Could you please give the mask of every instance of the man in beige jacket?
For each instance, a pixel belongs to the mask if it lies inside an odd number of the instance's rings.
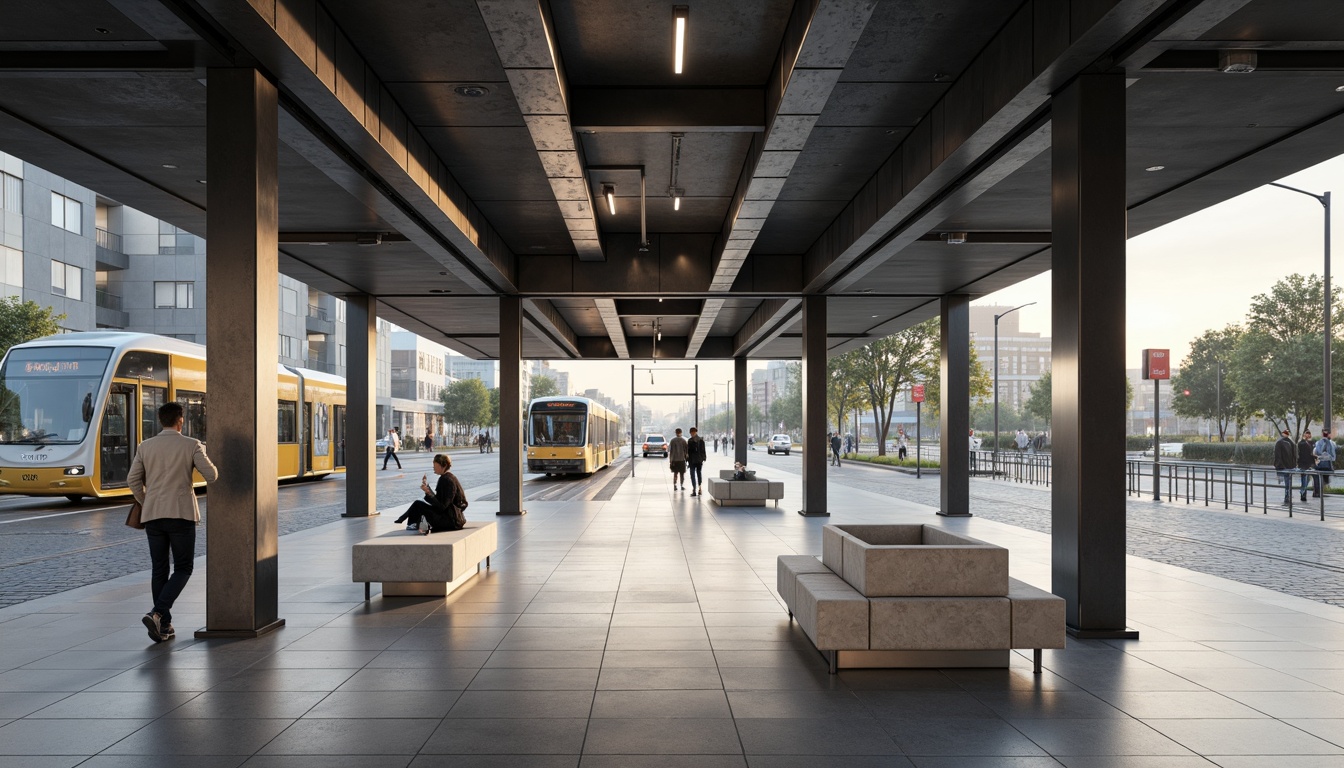
[[[135,499],[142,504],[141,518],[145,525],[152,561],[151,591],[154,608],[141,619],[155,643],[170,639],[176,635],[171,623],[171,607],[192,575],[197,525],[201,518],[193,485],[193,469],[199,472],[208,484],[218,478],[218,471],[206,454],[204,443],[181,434],[184,418],[184,407],[176,402],[170,402],[159,408],[158,415],[162,430],[139,445],[128,476],[129,487]],[[169,578],[169,559],[171,553],[173,572]]]

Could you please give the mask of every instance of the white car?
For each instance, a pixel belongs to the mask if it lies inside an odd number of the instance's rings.
[[[788,456],[792,447],[792,439],[789,435],[783,434],[776,434],[771,437],[767,444],[767,451],[771,456],[777,452],[781,452]]]
[[[660,434],[647,434],[642,447],[643,457],[647,458],[651,453],[664,457],[668,457],[668,447],[667,442],[664,436]]]

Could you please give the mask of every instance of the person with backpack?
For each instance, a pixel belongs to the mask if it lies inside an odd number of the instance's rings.
[[[424,536],[432,532],[459,530],[465,526],[466,520],[464,514],[469,504],[459,480],[450,472],[451,458],[441,453],[434,456],[433,469],[438,478],[435,488],[430,488],[426,477],[422,476],[421,490],[425,493],[424,499],[413,502],[406,512],[393,522],[399,523],[407,522],[406,529],[417,531]]]

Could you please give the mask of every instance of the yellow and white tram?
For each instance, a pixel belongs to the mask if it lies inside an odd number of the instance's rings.
[[[10,348],[0,365],[0,494],[105,498],[130,495],[126,480],[138,443],[160,432],[157,409],[173,399],[185,406],[184,434],[206,441],[206,347],[185,341],[150,334],[100,331],[49,336]],[[339,377],[299,368],[277,366],[279,434],[278,479],[321,477],[344,468],[345,381]]]
[[[617,458],[620,448],[621,431],[619,416],[592,399],[576,397],[546,397],[532,400],[529,404],[527,426],[527,466],[529,472],[550,474],[590,474],[612,463]]]

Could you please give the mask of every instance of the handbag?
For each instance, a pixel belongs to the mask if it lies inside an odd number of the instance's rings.
[[[146,526],[142,520],[142,504],[138,501],[134,501],[129,510],[125,523],[126,526],[139,530],[143,530]]]

